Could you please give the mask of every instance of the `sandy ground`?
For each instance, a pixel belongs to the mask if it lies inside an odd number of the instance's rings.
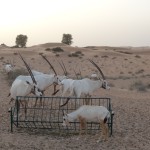
[[[150,85],[150,48],[148,47],[135,48],[129,47],[90,47],[82,48],[65,46],[58,43],[39,45],[23,49],[15,49],[0,47],[0,121],[0,150],[49,150],[47,149],[63,150],[77,149],[84,150],[101,150],[99,149],[108,150],[148,150],[150,146]],[[103,90],[101,89],[95,92],[93,96],[96,95],[110,97],[112,100],[113,110],[115,113],[114,119],[113,136],[108,139],[108,141],[103,141],[97,142],[97,135],[83,135],[81,138],[77,135],[62,136],[41,132],[30,132],[29,130],[17,129],[12,133],[10,131],[10,119],[8,111],[9,106],[9,99],[7,96],[9,92],[10,86],[5,78],[6,74],[3,71],[3,64],[9,61],[13,61],[17,68],[25,67],[24,65],[16,54],[18,51],[26,58],[32,69],[38,70],[47,73],[49,72],[49,67],[42,59],[39,53],[45,54],[51,61],[59,74],[63,74],[63,73],[57,61],[62,59],[67,67],[68,71],[72,77],[74,76],[73,67],[78,73],[80,69],[83,76],[88,76],[96,71],[94,67],[87,61],[87,57],[93,59],[102,69],[111,87],[110,91]],[[64,52],[58,53],[53,53],[44,49],[48,48],[52,48],[60,45],[64,50]],[[83,55],[76,57],[69,57],[69,55],[77,51],[80,51]],[[137,89],[140,84],[141,89]],[[50,96],[49,91],[46,96]]]

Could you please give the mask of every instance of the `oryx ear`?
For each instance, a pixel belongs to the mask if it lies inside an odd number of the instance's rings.
[[[65,112],[64,110],[64,114],[67,116],[66,110]]]
[[[65,110],[62,110],[63,114],[64,117],[66,115],[67,117],[67,114]]]

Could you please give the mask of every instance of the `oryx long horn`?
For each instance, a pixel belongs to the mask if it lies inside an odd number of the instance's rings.
[[[67,71],[63,61],[61,60],[62,63],[65,71],[65,75],[67,76]]]
[[[73,70],[78,80],[78,76],[74,68]]]
[[[21,55],[22,54],[18,53],[20,57],[24,63],[30,75],[33,82],[33,83],[37,84],[37,83],[32,72],[30,68],[24,59]]]
[[[79,70],[80,76],[82,79],[82,74],[80,69]]]
[[[46,61],[50,66],[54,72],[55,74],[56,76],[57,74],[54,68],[50,62],[45,56],[41,54],[41,55]]]
[[[59,61],[58,62],[60,65],[64,73],[65,76],[66,74],[66,73],[63,66],[62,65]]]
[[[66,102],[63,104],[59,106],[62,107],[66,105],[70,99],[69,97],[68,97]]]
[[[104,80],[105,80],[105,77],[102,71],[95,62],[89,59],[88,59],[99,71],[101,74]]]

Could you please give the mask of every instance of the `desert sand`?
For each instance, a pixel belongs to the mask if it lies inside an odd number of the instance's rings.
[[[98,47],[94,46],[84,47],[73,47],[64,45],[60,43],[49,43],[45,44],[42,44],[26,48],[18,48],[0,47],[0,150],[46,150],[50,149],[57,150],[71,150],[69,149],[92,150],[146,150],[150,149],[150,47],[114,47],[102,46]],[[58,135],[40,132],[37,133],[31,132],[27,129],[15,129],[13,133],[10,132],[10,119],[8,111],[10,106],[9,103],[10,98],[7,96],[11,86],[6,79],[7,74],[4,73],[3,68],[4,64],[11,61],[15,64],[15,68],[26,68],[18,56],[16,52],[20,52],[28,62],[32,69],[47,73],[49,73],[49,66],[44,62],[39,54],[42,53],[50,60],[59,74],[63,74],[62,70],[58,64],[57,60],[63,60],[71,77],[74,77],[74,68],[77,72],[81,71],[83,77],[88,77],[93,73],[97,73],[96,69],[87,61],[87,57],[93,59],[101,68],[111,88],[109,91],[100,89],[93,93],[93,97],[96,95],[101,97],[105,96],[111,98],[113,110],[115,113],[114,117],[113,136],[109,137],[108,141],[103,141],[97,142],[97,137],[94,135],[83,135],[81,139],[78,135],[60,136]],[[60,47],[65,51],[54,53],[48,50],[56,47]],[[75,57],[70,57],[71,54],[79,51],[79,56]],[[50,96],[49,88],[46,96]]]

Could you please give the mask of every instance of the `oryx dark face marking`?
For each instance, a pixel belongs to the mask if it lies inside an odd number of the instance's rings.
[[[102,88],[106,89],[110,89],[110,86],[109,88],[108,84],[106,80],[103,80],[102,83]]]

